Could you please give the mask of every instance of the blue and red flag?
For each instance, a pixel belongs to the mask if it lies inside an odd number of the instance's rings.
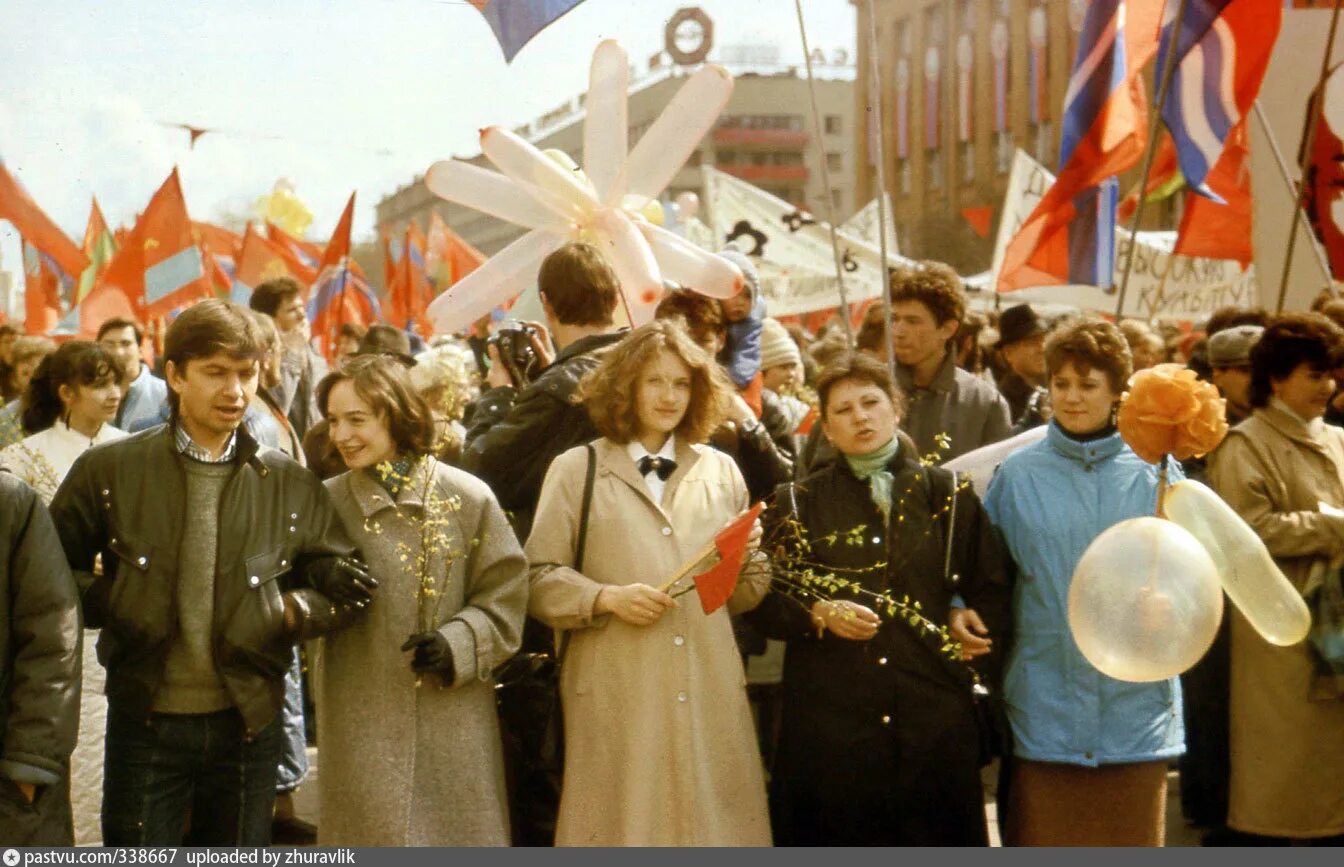
[[[352,322],[367,326],[382,316],[377,299],[367,282],[354,268],[350,256],[350,239],[355,196],[353,192],[323,254],[308,302],[308,313],[313,335],[319,339],[322,352],[330,360],[333,356],[337,334],[344,323]]]
[[[1259,91],[1282,20],[1283,6],[1263,0],[1187,0],[1183,20],[1176,24],[1176,4],[1169,2],[1165,10],[1157,70],[1158,81],[1162,80],[1166,58],[1174,33],[1176,37],[1175,66],[1162,116],[1176,146],[1181,171],[1191,189],[1217,202],[1223,201],[1205,181],[1221,155],[1232,129],[1248,114]]]
[[[469,0],[489,22],[502,49],[507,63],[511,62],[524,45],[543,29],[577,6],[583,0]]]
[[[45,256],[60,274],[79,276],[89,265],[89,260],[80,247],[64,234],[36,203],[16,178],[11,175],[0,159],[0,220],[9,221],[27,243]]]
[[[1102,186],[1139,162],[1145,148],[1147,108],[1140,71],[1156,51],[1163,0],[1094,0],[1087,9],[1065,100],[1062,126],[1061,169],[1056,180],[1006,247],[996,289],[1002,291],[1069,281],[1110,285],[1114,267],[1105,260],[1113,251],[1115,191]]]

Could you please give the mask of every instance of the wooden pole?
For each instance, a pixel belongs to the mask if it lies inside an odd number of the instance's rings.
[[[716,551],[715,540],[711,539],[705,546],[696,553],[692,559],[683,564],[683,566],[658,588],[659,591],[665,593],[694,570],[699,564]]]
[[[1295,197],[1297,208],[1304,208],[1305,178],[1305,168],[1310,159],[1317,130],[1315,103],[1315,97],[1309,101],[1299,160],[1299,169],[1302,180]],[[1324,97],[1321,88],[1328,74],[1341,10],[1341,0],[1336,0],[1333,12],[1325,50],[1321,64],[1321,70],[1316,91],[1316,98]],[[1286,299],[1287,286],[1291,268],[1297,232],[1298,220],[1294,218],[1291,223],[1275,312],[1282,312]],[[1332,285],[1332,281],[1327,280],[1327,285]]]
[[[888,275],[887,224],[886,204],[887,200],[887,186],[885,176],[884,114],[880,90],[876,5],[875,0],[868,0],[867,5],[868,28],[869,106],[874,115],[877,129],[875,161],[878,191],[880,270],[882,284],[880,288],[884,313],[884,336],[888,369],[892,380],[896,381],[895,359],[891,349],[892,311],[890,279]]]
[[[1149,138],[1145,152],[1139,190],[1139,198],[1130,228],[1130,241],[1118,296],[1115,317],[1117,323],[1121,320],[1125,298],[1137,247],[1137,234],[1146,203],[1148,182],[1162,121],[1162,115],[1174,73],[1177,48],[1187,0],[1180,0],[1172,26],[1172,36],[1167,48],[1162,78],[1158,85],[1154,111],[1150,123]]]
[[[1277,139],[1269,125],[1258,98],[1253,105],[1253,111],[1262,131],[1265,135],[1281,177],[1292,198],[1296,199],[1294,211],[1296,218],[1310,232],[1309,219],[1301,202],[1298,198],[1299,190],[1289,171],[1287,162],[1283,155]],[[1324,280],[1329,287],[1332,294],[1338,297],[1338,293],[1334,286],[1329,267],[1322,250],[1318,244],[1313,243],[1309,245],[1320,269]]]
[[[822,181],[825,188],[823,198],[828,222],[839,296],[843,332],[850,347],[854,346],[854,337],[844,278],[844,271],[838,242],[834,204],[832,200],[830,178],[824,143],[824,134],[815,85],[815,81],[807,32],[804,20],[801,0],[794,0],[805,61],[814,130],[814,140],[819,153]]]

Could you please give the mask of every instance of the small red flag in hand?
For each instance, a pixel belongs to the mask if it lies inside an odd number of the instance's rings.
[[[713,541],[721,559],[715,566],[693,578],[705,614],[711,614],[725,604],[734,592],[746,553],[749,537],[753,527],[763,508],[763,503],[757,503],[716,535]]]

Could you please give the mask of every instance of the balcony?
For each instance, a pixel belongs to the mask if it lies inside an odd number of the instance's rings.
[[[716,168],[737,178],[755,183],[762,182],[806,182],[809,177],[809,173],[807,167],[803,165],[763,165],[719,164]]]
[[[791,130],[773,129],[755,129],[735,127],[725,128],[714,129],[713,141],[716,146],[724,145],[787,149],[803,149],[807,144],[810,138],[807,132]]]

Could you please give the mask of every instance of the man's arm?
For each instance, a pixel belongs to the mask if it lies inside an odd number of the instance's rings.
[[[81,632],[78,609],[79,595],[61,550],[61,544],[50,516],[35,494],[24,486],[18,496],[5,493],[5,508],[15,508],[10,520],[14,533],[7,566],[11,604],[9,630],[13,651],[8,715],[0,724],[4,733],[0,761],[0,773],[17,783],[35,786],[58,784],[77,738],[80,692]]]
[[[558,390],[547,389],[548,383],[540,381],[522,391],[502,414],[494,401],[505,401],[512,389],[493,389],[482,396],[477,412],[478,420],[473,427],[475,438],[470,432],[463,454],[463,468],[487,483],[505,510],[530,509],[534,503],[551,462],[562,452],[576,444],[564,420],[576,410],[563,400]]]
[[[307,517],[302,545],[296,553],[292,587],[285,593],[287,617],[293,612],[296,640],[306,641],[343,628],[362,616],[365,609],[337,596],[332,590],[333,582],[359,583],[357,574],[363,569],[359,552],[341,522],[326,488],[315,476],[304,472],[304,482],[310,484],[310,496],[303,510]],[[366,596],[377,584],[374,580],[365,591]]]
[[[106,508],[100,508],[99,495],[87,452],[78,458],[53,498],[50,508],[50,516],[82,601],[85,624],[88,628],[99,628],[103,626],[111,580],[105,577],[95,577],[93,571],[96,555],[107,546]]]

